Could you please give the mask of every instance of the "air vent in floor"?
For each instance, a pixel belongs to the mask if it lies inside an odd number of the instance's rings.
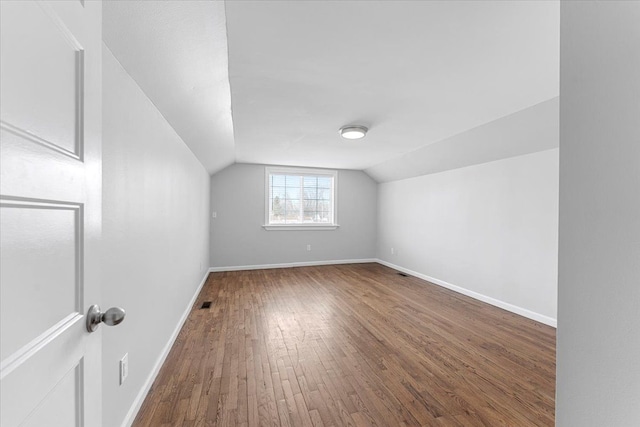
[[[201,307],[199,308],[203,309],[207,309],[210,308],[212,303],[210,302],[212,301],[207,301],[203,302]]]

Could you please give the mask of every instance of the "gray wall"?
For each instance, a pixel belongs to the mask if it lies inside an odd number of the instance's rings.
[[[341,226],[336,230],[298,231],[267,231],[262,228],[265,218],[265,165],[235,164],[211,176],[211,211],[217,212],[217,218],[211,220],[211,267],[247,266],[300,262],[363,259],[375,257],[377,190],[376,183],[362,171],[338,170],[338,222]],[[311,252],[306,250],[308,243],[312,248]]]
[[[561,427],[640,426],[640,2],[623,1],[593,2],[562,1],[561,10],[560,211],[559,272],[559,318],[557,354],[557,425]]]
[[[387,262],[423,275],[440,283],[472,296],[549,324],[554,325],[556,319],[557,285],[558,171],[558,148],[541,152],[409,179],[379,184],[378,258]]]
[[[103,328],[103,426],[120,426],[141,392],[203,277],[208,266],[208,244],[209,175],[187,147],[104,45],[103,47],[103,249],[104,263],[101,307],[122,306],[128,313],[124,322],[116,328]],[[119,360],[125,353],[129,353],[129,377],[121,387],[118,381]]]

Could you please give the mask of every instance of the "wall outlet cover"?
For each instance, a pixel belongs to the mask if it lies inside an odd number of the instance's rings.
[[[126,353],[122,358],[120,361],[119,366],[119,384],[122,385],[125,381],[128,376],[128,369],[129,371],[128,362],[128,353]]]

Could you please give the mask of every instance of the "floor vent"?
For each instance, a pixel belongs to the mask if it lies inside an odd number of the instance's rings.
[[[207,309],[211,307],[212,302],[210,301],[206,301],[204,302],[203,302],[201,307],[199,308],[203,309]]]
[[[403,277],[408,277],[408,274],[400,272],[397,273],[397,274]]]

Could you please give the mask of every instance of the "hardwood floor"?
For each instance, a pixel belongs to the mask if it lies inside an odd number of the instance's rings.
[[[215,425],[282,426],[554,426],[555,383],[555,329],[502,310],[413,277],[401,277],[395,270],[376,264],[344,265],[230,272],[211,274],[141,409],[133,426],[211,426]],[[203,301],[213,301],[210,309],[199,309]]]

